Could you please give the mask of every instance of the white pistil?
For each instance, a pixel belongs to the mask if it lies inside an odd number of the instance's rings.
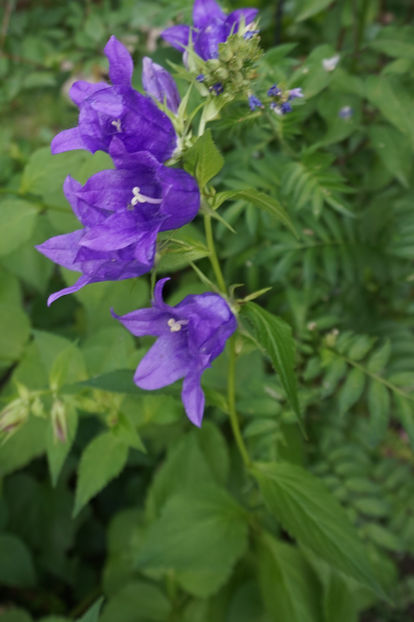
[[[188,320],[178,320],[178,321],[173,318],[170,318],[167,323],[169,327],[171,332],[179,332],[184,325],[188,324]]]
[[[130,205],[135,206],[139,203],[143,203],[160,204],[162,201],[162,199],[155,199],[147,196],[141,193],[139,187],[135,187],[132,189],[133,197]]]
[[[111,125],[112,125],[116,128],[117,132],[121,132],[122,130],[121,125],[121,121],[120,119],[116,119],[116,120],[111,121]]]

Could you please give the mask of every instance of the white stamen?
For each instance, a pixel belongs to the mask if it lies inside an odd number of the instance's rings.
[[[116,120],[111,121],[111,125],[112,125],[116,128],[117,132],[121,132],[122,131],[121,126],[121,121],[120,119],[116,119]]]
[[[172,332],[179,332],[184,325],[188,324],[188,320],[178,320],[178,321],[173,318],[170,318],[167,323],[170,328],[171,333]]]
[[[162,199],[155,199],[147,196],[141,193],[139,187],[135,187],[132,189],[133,197],[131,201],[131,205],[134,206],[138,204],[139,203],[143,203],[160,204],[162,201]]]

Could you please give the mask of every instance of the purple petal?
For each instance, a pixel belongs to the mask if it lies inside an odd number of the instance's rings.
[[[118,250],[126,247],[137,241],[140,235],[133,218],[123,226],[118,223],[119,215],[115,214],[106,220],[104,224],[93,227],[87,231],[80,242],[80,245],[93,250],[104,252]]]
[[[187,415],[191,422],[197,426],[201,427],[204,412],[205,398],[200,382],[201,374],[200,372],[190,372],[184,379],[182,389],[182,401]]]
[[[86,99],[92,95],[96,92],[109,87],[107,83],[102,82],[92,83],[82,80],[74,82],[69,91],[69,95],[73,102],[79,107],[83,102]]]
[[[163,297],[163,289],[167,281],[169,281],[171,277],[166,277],[161,279],[155,284],[153,296],[153,305],[164,311],[171,312],[171,307],[164,302]]]
[[[121,85],[130,86],[133,70],[133,62],[130,54],[125,46],[121,42],[117,40],[115,36],[111,36],[104,49],[104,50],[109,62],[109,75],[111,80],[114,85]]]
[[[112,309],[111,312],[113,317],[122,323],[129,332],[138,337],[147,335],[152,336],[160,336],[164,334],[168,334],[170,330],[167,323],[169,317],[165,312],[155,308],[144,308],[126,314],[122,316],[117,315]]]
[[[92,98],[90,101],[91,108],[95,111],[113,118],[117,118],[123,115],[124,109],[122,98],[120,96],[113,88],[109,88],[99,91],[99,97]]]
[[[80,290],[83,287],[90,282],[89,278],[85,276],[81,276],[74,285],[63,289],[50,295],[47,301],[47,306],[50,306],[54,301],[63,296],[69,294],[73,293]]]
[[[180,96],[174,80],[170,73],[163,67],[155,63],[149,57],[144,57],[143,60],[142,83],[144,88],[147,93],[162,103],[165,101],[169,109],[176,113],[180,103]]]
[[[77,127],[64,130],[58,134],[54,137],[51,143],[51,150],[52,154],[56,154],[72,150],[83,149],[87,148],[80,134],[78,126]]]
[[[85,226],[93,226],[102,223],[107,214],[104,210],[91,205],[84,200],[82,196],[83,189],[81,184],[70,176],[67,176],[63,185],[63,190],[66,198],[71,205],[74,213],[80,222]]]
[[[76,270],[80,271],[80,266],[76,260],[76,256],[79,248],[79,242],[85,230],[78,230],[71,233],[59,235],[51,238],[41,244],[36,246],[36,249],[44,255],[56,263],[72,270]]]
[[[196,28],[201,29],[205,28],[214,22],[224,22],[226,17],[225,14],[215,0],[195,0],[193,8],[193,23]]]
[[[245,9],[239,9],[234,11],[227,16],[226,21],[226,25],[229,29],[229,32],[233,28],[234,32],[242,22],[246,25],[250,24],[256,17],[258,10],[251,8],[247,8]]]
[[[196,38],[194,44],[194,50],[199,56],[205,60],[216,58],[218,57],[218,49],[219,43],[225,42],[229,33],[223,21],[218,23],[213,24],[202,30],[200,32]]]
[[[160,175],[163,187],[163,198],[162,211],[167,217],[160,229],[162,231],[179,228],[193,220],[197,214],[200,206],[200,195],[198,186],[196,181],[192,176],[181,169],[176,169],[168,168],[163,166]]]
[[[164,30],[161,34],[162,38],[169,43],[178,50],[183,51],[189,43],[190,33],[190,27],[186,25],[177,25],[168,28]]]
[[[140,362],[136,371],[134,378],[134,382],[141,388],[149,390],[158,389],[173,383],[186,375],[190,369],[191,362],[187,352],[186,341],[186,336],[179,332],[173,333],[171,333],[159,337],[155,343]]]

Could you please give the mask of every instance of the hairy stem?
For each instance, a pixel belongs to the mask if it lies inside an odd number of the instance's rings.
[[[229,355],[228,378],[228,401],[230,420],[236,443],[244,464],[248,468],[250,468],[252,462],[242,436],[235,405],[235,364],[236,360],[235,339],[234,334],[229,341]]]
[[[207,245],[209,252],[209,257],[212,268],[214,272],[218,287],[221,292],[225,294],[227,290],[226,286],[216,251],[214,241],[211,220],[211,216],[207,214],[204,217],[204,223]]]

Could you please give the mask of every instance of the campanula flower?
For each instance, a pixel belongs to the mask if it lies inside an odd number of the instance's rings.
[[[166,103],[167,107],[176,114],[180,103],[180,96],[174,80],[170,73],[160,65],[155,63],[148,57],[143,57],[142,83],[146,93],[162,103]]]
[[[83,228],[74,232],[53,237],[37,247],[40,252],[55,262],[71,270],[80,271],[82,275],[74,285],[52,294],[47,301],[49,305],[59,297],[77,291],[89,283],[112,280],[121,280],[139,276],[149,271],[153,266],[158,232],[178,228],[191,221],[197,213],[200,203],[199,190],[195,179],[183,170],[168,168],[158,162],[154,156],[148,152],[128,153],[121,140],[114,140],[109,153],[118,168],[99,172],[91,177],[84,186],[69,176],[64,182],[64,192]]]
[[[155,287],[152,307],[133,311],[123,316],[113,315],[135,336],[153,335],[158,339],[138,365],[134,377],[134,382],[142,389],[152,390],[164,387],[183,378],[182,399],[187,416],[196,426],[200,426],[202,421],[205,401],[200,382],[202,373],[209,367],[214,359],[223,351],[226,341],[236,329],[237,323],[235,317],[226,301],[220,295],[213,293],[187,296],[175,306],[170,306],[163,301],[162,292],[164,284],[169,278],[159,280]]]
[[[218,57],[219,43],[225,42],[232,33],[237,32],[241,25],[247,26],[253,22],[257,14],[257,9],[249,8],[235,10],[227,16],[222,10],[215,0],[195,0],[193,7],[193,26],[183,25],[178,25],[168,28],[161,33],[162,37],[177,49],[183,51],[189,44],[191,39],[195,51],[202,59],[206,60]]]
[[[87,149],[93,153],[99,150],[108,152],[112,139],[116,136],[122,141],[129,152],[149,151],[162,163],[170,157],[176,146],[176,135],[171,121],[154,103],[151,99],[139,93],[131,87],[133,64],[131,56],[125,47],[113,35],[106,45],[104,50],[109,62],[109,75],[113,86],[103,82],[95,83],[80,81],[74,83],[69,94],[74,103],[79,107],[79,118],[77,127],[62,131],[53,140],[51,146],[52,154],[77,149]]]

